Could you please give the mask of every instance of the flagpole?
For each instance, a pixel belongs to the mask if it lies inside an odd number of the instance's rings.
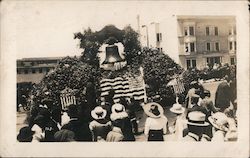
[[[147,103],[147,101],[146,88],[144,78],[143,68],[141,66],[140,69],[141,76],[143,80],[144,94],[144,103]]]

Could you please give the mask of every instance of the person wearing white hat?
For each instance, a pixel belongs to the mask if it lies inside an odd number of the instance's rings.
[[[125,107],[121,104],[117,103],[113,105],[111,109],[112,113],[111,113],[110,117],[113,127],[117,127],[120,128],[124,136],[123,141],[135,141],[135,138],[132,129],[132,125],[130,121],[129,117],[126,111],[125,112]]]
[[[204,128],[205,127],[209,125],[209,123],[205,121],[205,119],[206,115],[203,113],[199,111],[193,111],[188,113],[188,122],[187,120],[188,130],[189,131],[188,134],[181,140],[186,141],[200,141],[202,137]]]
[[[100,106],[98,106],[94,108],[95,109],[91,111],[91,116],[92,116],[94,120],[90,122],[89,127],[92,133],[92,139],[93,141],[104,140],[105,142],[108,133],[111,131],[111,122],[105,119],[106,115],[107,115],[107,111]],[[97,139],[98,138],[100,139]]]
[[[182,105],[177,102],[178,103],[173,104],[173,105],[170,109],[171,112],[175,114],[176,114],[176,119],[174,128],[172,133],[174,133],[174,140],[181,140],[183,136],[183,131],[186,126],[184,114],[183,116],[184,111],[185,113],[185,109],[186,108],[182,107]]]
[[[157,104],[159,103],[151,102],[153,103],[148,103],[145,105],[143,107],[145,114],[149,117],[146,119],[144,133],[148,138],[148,141],[164,141],[163,135],[166,134],[167,130],[167,119],[164,115],[164,111],[161,105]]]
[[[222,142],[226,141],[225,137],[227,132],[229,131],[229,125],[228,118],[225,114],[221,112],[218,112],[214,114],[208,118],[209,122],[213,125],[214,128],[213,137],[211,141]]]

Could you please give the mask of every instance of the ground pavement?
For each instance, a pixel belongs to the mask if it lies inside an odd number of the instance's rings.
[[[214,102],[215,94],[218,84],[222,81],[208,81],[204,83],[203,84],[204,88],[208,90],[210,90],[211,94],[211,98]],[[25,113],[21,108],[21,112],[17,112],[17,126],[16,130],[18,134],[19,129],[27,125],[25,122],[26,115],[26,111]],[[139,111],[138,113],[137,111],[137,117],[139,121],[138,127],[139,125],[139,131],[143,132],[145,121],[147,117],[144,113],[143,111]],[[174,114],[169,111],[170,107],[164,107],[164,113],[168,120],[168,125],[171,126],[175,120],[175,118]],[[146,141],[147,139],[143,133],[140,133],[142,134],[136,136],[136,141]],[[172,135],[170,134],[168,134],[164,136],[165,141],[171,141],[172,137]]]

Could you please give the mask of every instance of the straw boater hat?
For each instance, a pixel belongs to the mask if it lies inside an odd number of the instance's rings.
[[[208,119],[211,124],[216,128],[223,131],[227,131],[230,129],[226,126],[228,126],[228,119],[226,115],[224,113],[220,112],[216,112],[216,113],[209,117]]]
[[[177,103],[173,104],[173,105],[170,109],[171,112],[178,114],[182,114],[185,110],[185,108],[183,108],[181,104]]]
[[[207,126],[210,124],[207,122],[205,122],[205,117],[207,116],[203,113],[199,111],[191,111],[193,112],[189,112],[188,115],[188,120],[187,124],[197,126]]]
[[[101,107],[99,106],[98,106],[93,110],[91,111],[91,115],[94,119],[99,120],[100,119],[104,119],[106,117],[107,111]]]
[[[157,118],[161,117],[164,113],[164,111],[161,105],[157,103],[153,102],[152,103],[148,103],[143,106],[144,111],[147,116],[148,114],[148,116],[153,118]],[[153,110],[155,109],[153,108],[158,108],[159,114],[160,115],[156,115],[151,111]]]
[[[125,107],[121,104],[117,103],[113,105],[112,106],[112,110],[111,108],[112,112],[112,113],[116,113],[125,112]]]

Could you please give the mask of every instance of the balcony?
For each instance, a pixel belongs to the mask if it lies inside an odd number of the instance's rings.
[[[196,42],[196,37],[194,36],[184,36],[184,43],[189,43]]]

